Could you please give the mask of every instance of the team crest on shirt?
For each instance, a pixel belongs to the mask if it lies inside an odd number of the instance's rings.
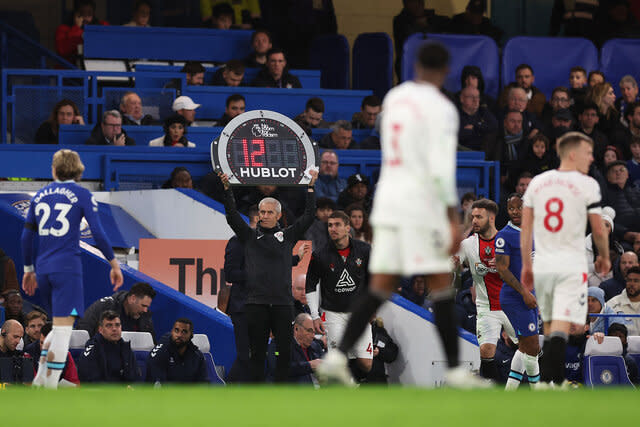
[[[21,200],[12,203],[12,207],[14,207],[20,214],[23,218],[26,218],[30,205],[30,200]]]
[[[284,233],[281,231],[274,233],[274,237],[280,242],[283,242],[284,238]]]
[[[355,261],[356,265],[359,267],[361,266],[363,261],[362,260],[361,258],[357,258]]]
[[[485,247],[484,251],[487,256],[491,255],[492,249],[490,246],[486,246],[488,247]]]

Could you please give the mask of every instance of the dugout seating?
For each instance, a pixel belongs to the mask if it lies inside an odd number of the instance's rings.
[[[69,350],[71,354],[75,361],[77,361],[80,355],[84,350],[87,342],[90,338],[88,331],[84,330],[73,330],[71,336]]]
[[[213,384],[225,385],[225,383],[219,375],[217,368],[215,364],[212,356],[210,352],[210,343],[208,338],[206,334],[194,334],[192,341],[204,355],[207,367],[209,382]]]
[[[130,342],[132,351],[134,352],[138,368],[139,377],[142,381],[146,376],[146,363],[149,352],[154,348],[154,342],[151,333],[147,332],[123,331],[122,334],[122,339],[127,342]]]
[[[583,364],[583,376],[585,386],[593,387],[596,386],[610,386],[633,385],[628,377],[625,362],[622,356],[622,343],[618,337],[605,336],[601,345],[593,338],[588,339],[585,350]]]
[[[640,336],[628,336],[627,341],[628,346],[627,349],[627,354],[635,360],[637,365],[640,366]]]

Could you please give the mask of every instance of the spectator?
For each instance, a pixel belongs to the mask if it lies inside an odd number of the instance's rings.
[[[95,17],[95,3],[91,0],[78,0],[75,4],[72,16],[67,23],[61,25],[56,29],[55,38],[56,52],[65,59],[75,65],[83,53],[82,47],[83,43],[83,33],[85,25],[108,25],[108,23],[100,20]]]
[[[85,312],[83,317],[79,319],[76,325],[76,329],[83,329],[88,331],[91,336],[95,335],[101,323],[101,316],[104,311],[114,311],[117,315],[122,330],[127,331],[150,332],[155,342],[155,334],[152,317],[149,308],[156,295],[156,291],[147,283],[139,282],[132,286],[129,291],[119,291],[110,296],[102,298],[91,305]]]
[[[526,140],[523,131],[522,112],[511,110],[505,116],[503,123],[504,133],[498,136],[493,144],[487,151],[488,159],[501,161],[501,176],[506,178],[509,170],[517,167],[517,163],[522,159],[526,148]]]
[[[339,166],[339,160],[336,152],[330,149],[328,149],[323,151],[320,160],[319,176],[316,185],[316,193],[319,198],[328,198],[334,201],[337,201],[338,195],[347,187],[347,182],[345,179],[338,176]]]
[[[187,168],[183,167],[176,167],[172,172],[169,179],[163,184],[162,188],[166,189],[173,188],[182,188],[193,189],[193,184],[192,177],[190,173]]]
[[[449,23],[449,18],[445,16],[437,15],[434,9],[425,9],[425,0],[403,0],[403,8],[400,14],[396,15],[393,20],[393,37],[395,44],[396,59],[395,64],[395,69],[398,80],[402,80],[401,69],[403,48],[405,42],[409,36],[415,33],[436,33],[444,31]]]
[[[615,106],[619,112],[622,118],[624,124],[626,124],[625,112],[627,105],[634,103],[638,103],[640,99],[637,82],[633,76],[630,75],[626,75],[621,78],[619,85],[621,94],[620,98],[616,99]]]
[[[621,341],[623,349],[622,355],[624,358],[628,376],[630,381],[634,384],[640,384],[640,377],[638,367],[635,359],[627,353],[628,349],[628,330],[626,326],[618,322],[615,322],[609,325],[608,336],[617,336]]]
[[[233,24],[234,10],[228,2],[219,2],[210,9],[210,13],[203,13],[203,20],[206,25],[212,28],[222,30],[229,30]]]
[[[158,147],[162,146],[167,147],[195,147],[195,143],[188,141],[186,137],[188,122],[182,115],[176,114],[171,116],[165,120],[163,127],[165,135],[151,140],[148,145]]]
[[[598,84],[591,88],[591,93],[587,96],[586,101],[594,103],[598,106],[599,121],[596,127],[608,136],[610,136],[617,127],[619,120],[619,114],[614,105],[616,97],[611,84],[605,82],[602,84]]]
[[[49,118],[39,126],[35,136],[35,142],[38,144],[59,144],[59,126],[63,125],[78,124],[83,125],[85,124],[82,116],[78,108],[74,102],[64,98],[55,105]]]
[[[411,279],[403,283],[403,285],[400,291],[400,295],[408,300],[421,307],[425,307],[426,293],[426,283],[423,276],[418,275],[411,278]]]
[[[242,61],[236,60],[231,60],[226,62],[223,66],[219,67],[214,74],[213,79],[211,84],[215,86],[221,86],[236,87],[241,86],[245,71],[245,66]]]
[[[306,282],[306,274],[300,274],[293,280],[292,285],[293,309],[294,317],[302,313],[310,314],[310,308],[307,301],[305,284]]]
[[[561,109],[568,109],[571,105],[571,98],[569,90],[565,87],[560,86],[553,89],[551,100],[545,104],[541,116],[542,123],[545,129],[551,128],[551,124],[552,118],[557,111]]]
[[[519,87],[513,87],[508,89],[507,100],[507,107],[503,110],[502,121],[509,111],[518,111],[522,114],[523,124],[522,126],[524,134],[530,137],[534,136],[542,127],[539,123],[534,113],[527,111],[527,104],[528,102],[526,92],[525,90]]]
[[[622,155],[619,149],[613,145],[609,145],[605,147],[602,157],[599,162],[602,164],[602,171],[606,174],[607,169],[609,164],[614,163],[612,162],[622,161]]]
[[[627,168],[629,172],[630,181],[636,188],[640,188],[640,136],[633,136],[630,143],[631,159],[627,161]]]
[[[639,253],[640,253],[640,234],[639,234],[634,241],[633,246],[633,250],[636,255]]]
[[[587,75],[586,71],[583,67],[579,66],[571,67],[569,79],[570,86],[569,90],[569,94],[574,106],[578,106],[578,109],[584,103],[588,87],[587,82]]]
[[[33,311],[37,311],[44,314],[46,318],[46,311],[42,308],[23,299],[19,290],[14,289],[10,289],[1,294],[4,301],[3,305],[5,310],[5,319],[13,319],[19,321],[22,325],[26,325],[26,320],[27,314]]]
[[[471,192],[466,192],[461,198],[459,216],[460,214],[460,221],[462,233],[463,238],[466,238],[472,230],[471,217],[472,205],[475,200],[477,200],[475,193]]]
[[[587,254],[588,272],[588,282],[589,286],[600,286],[602,282],[612,279],[614,275],[614,268],[604,276],[595,271],[594,263],[598,254],[597,248],[594,243],[592,234],[590,232],[585,239],[585,245]],[[604,206],[601,213],[609,239],[609,250],[611,265],[617,267],[619,258],[624,252],[624,248],[620,244],[613,236],[615,212],[610,206]],[[625,286],[622,283],[620,290]]]
[[[99,317],[98,332],[86,343],[84,352],[80,354],[78,362],[78,373],[82,382],[93,383],[131,383],[137,380],[139,376],[135,355],[131,349],[130,343],[122,340],[122,326],[118,313],[112,310],[104,310]]]
[[[348,206],[354,203],[360,204],[364,208],[366,213],[371,212],[372,198],[369,186],[369,180],[364,174],[357,173],[348,177],[346,189],[339,194],[337,202],[339,208],[344,209]]]
[[[229,4],[233,10],[232,23],[236,28],[247,29],[253,28],[255,24],[260,22],[261,14],[260,5],[258,0],[235,0],[230,2],[227,0],[200,0],[200,6],[201,14],[203,21],[208,22],[214,13],[214,9],[219,5],[223,3]]]
[[[34,342],[40,342],[41,331],[43,327],[47,321],[47,315],[42,312],[37,310],[33,310],[26,315],[24,320],[25,330],[25,334],[23,338],[24,343],[25,347],[30,344]],[[36,360],[40,357],[38,352],[38,357],[34,357],[34,360]]]
[[[204,75],[206,71],[204,67],[200,62],[196,61],[187,61],[179,71],[186,74],[186,81],[187,85],[200,86],[204,85]]]
[[[593,156],[597,165],[602,168],[602,160],[604,155],[604,151],[609,142],[607,136],[597,128],[598,120],[599,122],[598,108],[594,103],[584,104],[578,114],[577,130],[590,137],[594,142]]]
[[[625,158],[631,158],[630,145],[633,137],[640,137],[640,102],[626,104],[625,113],[625,121],[628,126],[621,126],[623,125],[616,126],[611,136],[611,142],[622,151]]]
[[[361,111],[353,114],[352,123],[351,121],[353,129],[373,129],[375,125],[377,116],[381,111],[381,101],[376,95],[369,95],[364,98],[361,104]]]
[[[25,353],[29,354],[32,360],[37,361],[41,356],[41,350],[46,337],[51,331],[53,326],[52,322],[43,322],[41,329],[38,330],[38,338],[30,343],[25,340]],[[59,383],[62,385],[69,387],[77,387],[80,383],[76,364],[70,352],[68,352],[64,368],[61,375]],[[37,373],[40,364],[36,363],[34,367]]]
[[[470,86],[466,86],[460,93],[460,114],[459,137],[458,143],[463,146],[472,150],[486,150],[491,140],[495,139],[498,128],[498,124],[494,115],[487,109],[480,106],[480,92],[476,87]]]
[[[352,238],[371,244],[372,240],[372,228],[369,222],[367,213],[361,205],[357,204],[351,204],[345,208],[345,213],[349,216],[351,229],[350,231]]]
[[[289,73],[286,68],[287,66],[287,61],[283,49],[273,48],[267,52],[267,59],[266,66],[261,70],[251,84],[256,87],[279,88],[303,88],[297,77]]]
[[[0,370],[0,382],[4,383],[27,384],[31,383],[34,377],[34,373],[33,362],[29,354],[17,349],[24,333],[24,328],[18,321],[10,319],[2,323],[0,338],[0,359],[7,358],[11,358],[11,368],[4,372],[4,369]]]
[[[610,299],[607,303],[616,313],[633,314],[640,314],[640,266],[635,266],[628,269],[625,278],[625,289],[618,295]],[[629,334],[634,335],[640,335],[640,318],[626,318]]]
[[[146,0],[137,0],[134,4],[133,11],[132,20],[123,26],[136,27],[150,27],[149,20],[150,22],[151,9],[151,5],[150,1]]]
[[[538,116],[542,113],[546,99],[545,95],[533,85],[535,78],[533,70],[531,66],[527,64],[520,64],[515,71],[516,82],[510,83],[503,91],[500,97],[499,105],[504,107],[507,103],[508,88],[519,87],[524,89],[528,100],[526,110]]]
[[[397,358],[399,351],[398,347],[384,327],[383,319],[378,316],[371,324],[372,328],[373,346],[373,360],[372,367],[366,378],[366,383],[387,383],[386,365],[394,362]]]
[[[496,108],[497,108],[495,99],[489,95],[485,93],[485,81],[482,72],[478,66],[466,65],[461,72],[461,88],[463,89],[469,86],[476,88],[480,94],[480,108],[485,108],[495,115]],[[458,92],[455,97],[456,102],[459,102],[460,98],[460,92]]]
[[[131,146],[135,145],[135,141],[126,134],[122,127],[122,115],[116,110],[112,110],[104,112],[103,114],[101,123],[96,125],[92,131],[90,136],[85,143],[87,145],[98,145]]]
[[[196,111],[194,111],[202,105],[200,104],[195,104],[191,98],[187,96],[178,96],[173,102],[172,106],[172,110],[177,114],[185,118],[187,126],[194,126]]]
[[[553,6],[550,23],[549,36],[558,36],[561,32],[567,37],[583,37],[591,40],[595,42],[596,38],[596,21],[598,13],[599,0],[578,0],[571,2],[566,2],[563,0],[555,0]]]
[[[225,111],[222,117],[216,122],[216,126],[224,127],[234,118],[239,115],[245,112],[246,105],[244,96],[237,94],[233,94],[226,99]]]
[[[629,175],[624,161],[614,161],[607,166],[607,197],[608,201],[607,205],[611,206],[616,212],[614,236],[622,242],[627,242],[633,244],[635,237],[640,231],[640,190],[636,189],[628,180]]]
[[[4,294],[7,290],[20,290],[18,283],[16,270],[14,261],[6,254],[2,248],[0,248],[0,295]]]
[[[273,47],[271,34],[267,30],[261,29],[256,31],[252,34],[251,41],[252,51],[244,61],[246,67],[255,68],[260,68],[267,64],[267,52]]]
[[[351,123],[345,120],[337,120],[332,127],[332,131],[324,136],[318,143],[319,147],[323,148],[338,149],[340,150],[345,149],[351,149],[355,148],[355,143],[352,137],[352,131],[353,129]]]
[[[312,248],[317,249],[324,247],[328,243],[329,239],[327,224],[329,217],[337,207],[335,201],[331,199],[323,197],[318,197],[316,201],[316,216],[314,221],[305,234],[305,240],[310,240],[312,243]]]
[[[614,297],[620,294],[625,288],[625,278],[629,269],[639,265],[638,257],[633,251],[628,251],[623,253],[613,267],[613,276],[612,278],[602,282],[599,286],[604,292],[605,301],[609,301]]]
[[[547,133],[553,142],[553,146],[555,147],[557,140],[565,134],[571,131],[573,127],[574,120],[573,116],[571,112],[568,108],[561,108],[554,112],[551,121],[551,127],[547,131]]]
[[[522,163],[521,170],[529,172],[534,176],[557,167],[557,159],[553,152],[550,149],[550,143],[548,138],[542,134],[538,134],[530,139],[528,146],[523,158]]]
[[[486,0],[470,0],[466,7],[465,12],[453,16],[453,17],[447,28],[447,32],[458,34],[483,35],[493,38],[499,45],[504,32],[499,28],[492,24],[491,20],[485,17],[487,2]]]
[[[323,114],[325,110],[324,103],[321,98],[314,97],[309,99],[306,103],[304,112],[295,117],[294,120],[298,125],[300,125],[307,135],[312,138],[312,128],[328,128],[329,124],[323,120]]]
[[[121,99],[120,108],[122,115],[122,125],[141,125],[145,126],[154,124],[153,118],[149,115],[144,115],[143,110],[142,102],[139,96],[134,92],[126,92]]]
[[[594,70],[590,72],[589,71],[588,80],[588,88],[590,89],[597,85],[598,84],[602,84],[606,82],[605,76],[603,72],[598,70]]]
[[[208,374],[204,355],[192,341],[193,335],[193,324],[191,320],[186,318],[179,318],[174,322],[171,332],[163,337],[158,345],[153,348],[148,357],[147,362],[146,381],[156,384],[175,383],[208,383]]]
[[[605,303],[604,291],[600,288],[592,286],[588,288],[588,300],[587,305],[589,314],[615,314],[615,311],[610,306]],[[597,332],[604,333],[606,332],[605,327],[605,318],[601,317],[594,317],[590,316],[588,319],[589,323],[589,333],[593,334]],[[619,318],[609,318],[609,323],[622,320]]]

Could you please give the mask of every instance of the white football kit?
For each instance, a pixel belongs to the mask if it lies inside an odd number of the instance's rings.
[[[376,192],[371,219],[374,229],[370,268],[371,273],[411,275],[450,272],[451,266],[448,252],[452,242],[446,208],[457,205],[456,176],[456,154],[459,117],[455,107],[433,84],[412,82],[403,83],[390,91],[384,101],[381,131],[382,167]]]
[[[531,181],[523,199],[523,207],[533,208],[533,237],[536,247],[533,263],[534,283],[542,321],[560,320],[581,324],[585,323],[587,311],[587,266],[584,239],[589,214],[601,214],[601,197],[599,185],[594,179],[577,171],[565,171],[551,170],[537,176]]]

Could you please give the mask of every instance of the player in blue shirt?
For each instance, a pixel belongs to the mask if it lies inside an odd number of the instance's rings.
[[[123,284],[123,277],[118,263],[98,218],[98,203],[89,191],[75,183],[81,178],[84,168],[79,156],[75,151],[64,149],[54,153],[52,164],[52,175],[55,181],[36,193],[31,202],[22,236],[24,271],[22,286],[27,295],[34,295],[36,289],[40,288],[45,306],[53,318],[53,328],[43,344],[38,372],[32,384],[56,389],[66,360],[73,325],[76,318],[83,315],[84,309],[81,254],[79,242],[81,221],[83,217],[88,221],[94,240],[111,265],[110,279],[115,291]],[[37,239],[37,257],[34,248],[35,236]]]
[[[522,212],[522,195],[514,192],[507,200],[507,208],[510,221],[496,236],[495,245],[496,267],[504,282],[500,294],[500,304],[516,332],[518,340],[518,349],[515,353],[511,365],[511,370],[507,382],[506,389],[517,389],[526,372],[528,382],[533,385],[539,381],[540,375],[538,360],[538,355],[540,351],[538,333],[538,314],[536,297],[532,291],[524,288],[520,281],[521,266],[520,237],[520,228]]]

